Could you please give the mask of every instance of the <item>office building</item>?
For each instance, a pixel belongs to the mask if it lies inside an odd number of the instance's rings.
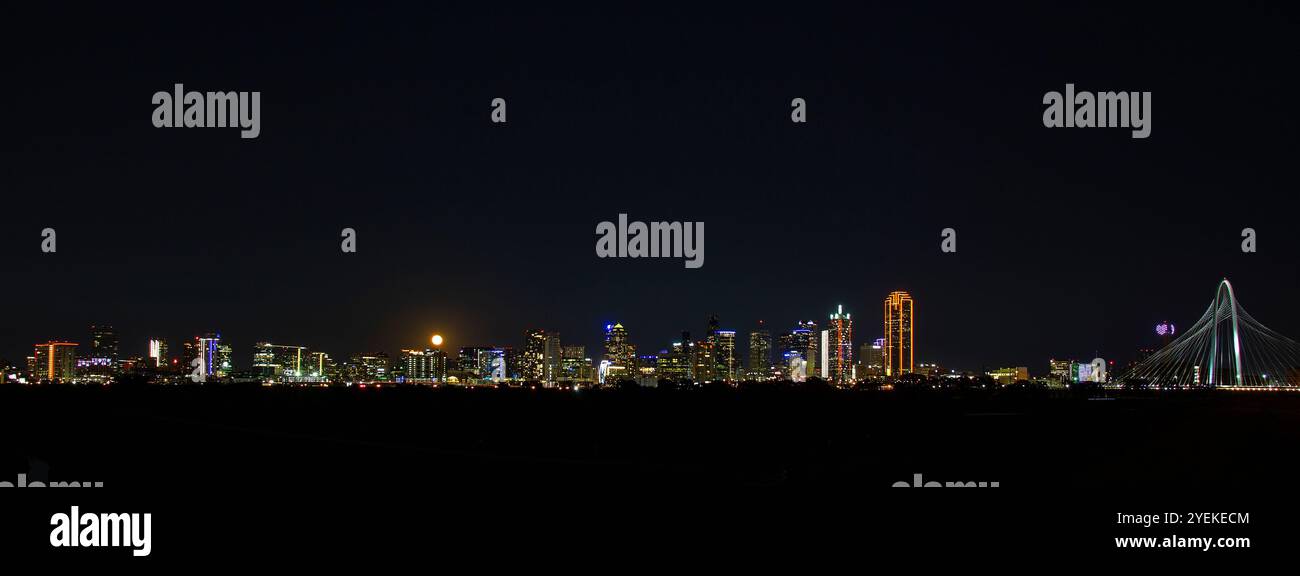
[[[34,355],[29,362],[29,370],[33,382],[70,382],[75,379],[77,358],[76,354],[77,344],[72,342],[58,341],[50,341],[45,343],[35,345]]]
[[[841,304],[835,313],[830,314],[828,328],[824,333],[829,337],[825,341],[829,349],[822,353],[828,364],[824,372],[829,382],[842,386],[851,385],[854,380],[853,368],[852,325],[851,315],[843,311]]]
[[[770,333],[767,329],[764,322],[760,319],[758,327],[750,333],[748,356],[748,368],[747,377],[756,380],[764,380],[769,378],[771,373],[771,338]]]
[[[914,303],[912,297],[906,291],[894,291],[885,299],[884,308],[885,350],[885,375],[893,377],[914,373]]]

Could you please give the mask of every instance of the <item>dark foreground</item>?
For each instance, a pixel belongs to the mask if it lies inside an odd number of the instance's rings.
[[[1255,535],[1255,548],[1280,548],[1295,535],[1289,530],[1294,456],[1300,435],[1300,395],[1231,393],[1087,396],[1062,392],[944,395],[780,389],[583,392],[441,388],[346,389],[203,387],[90,388],[0,386],[0,480],[104,482],[104,489],[0,490],[0,500],[23,505],[11,539],[43,553],[49,514],[79,502],[161,514],[154,557],[235,548],[252,554],[331,555],[365,551],[463,553],[498,544],[599,546],[598,542],[652,542],[668,551],[728,537],[741,537],[739,545],[795,553],[803,543],[861,552],[921,545],[941,550],[998,549],[1020,553],[1114,554],[1111,537],[1132,534],[1132,527],[1114,525],[1116,512],[1250,512],[1250,525],[1208,528],[1216,536]],[[997,483],[997,488],[910,492],[890,486],[918,474],[926,481]]]

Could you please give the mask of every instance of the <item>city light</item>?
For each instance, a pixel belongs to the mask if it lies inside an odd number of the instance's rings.
[[[893,291],[884,300],[882,335],[855,346],[851,316],[838,304],[824,326],[813,320],[796,322],[791,329],[773,339],[762,320],[750,335],[748,363],[738,354],[737,330],[720,329],[717,315],[710,316],[705,337],[692,340],[688,330],[662,348],[639,349],[622,323],[605,323],[604,354],[593,359],[581,345],[561,345],[559,332],[529,328],[523,346],[464,346],[447,355],[442,334],[430,334],[427,346],[404,349],[394,359],[380,349],[333,358],[328,353],[303,346],[255,342],[252,365],[239,369],[231,362],[232,348],[214,331],[184,341],[179,354],[169,354],[165,339],[147,339],[147,357],[116,357],[116,336],[108,326],[92,326],[91,350],[82,354],[75,343],[57,339],[33,345],[25,369],[11,364],[0,365],[0,381],[109,384],[121,380],[173,384],[189,383],[197,372],[201,382],[281,384],[298,386],[363,385],[366,389],[392,386],[453,384],[471,386],[549,388],[696,385],[718,382],[737,386],[749,381],[817,382],[847,389],[941,388],[955,386],[939,380],[968,380],[977,387],[986,379],[1006,387],[1026,383],[1059,387],[1077,384],[1099,385],[1108,389],[1177,390],[1200,388],[1232,388],[1250,391],[1285,389],[1300,391],[1300,344],[1263,326],[1242,309],[1225,279],[1202,320],[1180,332],[1167,320],[1153,326],[1166,343],[1158,350],[1139,349],[1139,358],[1127,365],[1098,358],[1088,362],[1051,358],[1049,377],[1033,377],[1025,365],[1008,363],[975,372],[940,368],[935,362],[915,364],[915,303],[909,292]],[[193,374],[185,366],[199,366]]]

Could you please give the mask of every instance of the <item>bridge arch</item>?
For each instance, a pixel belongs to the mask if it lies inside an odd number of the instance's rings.
[[[1232,368],[1234,377],[1230,383],[1240,386],[1242,382],[1241,347],[1238,326],[1238,307],[1231,283],[1224,277],[1217,287],[1213,305],[1212,344],[1211,351],[1208,384],[1215,385],[1217,356],[1219,345],[1219,335],[1218,324],[1230,314],[1231,321],[1233,353],[1232,358]],[[1224,303],[1228,312],[1226,315]]]

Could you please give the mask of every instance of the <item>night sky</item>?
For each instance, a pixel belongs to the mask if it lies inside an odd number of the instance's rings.
[[[1021,364],[1043,374],[1049,357],[1125,359],[1155,340],[1153,326],[1164,319],[1189,327],[1209,305],[1220,277],[1231,279],[1246,310],[1272,329],[1300,338],[1295,207],[1297,18],[1282,6],[1218,10],[1078,3],[997,7],[961,4],[807,7],[805,3],[703,10],[692,3],[556,9],[549,6],[266,3],[6,7],[0,30],[5,53],[4,224],[0,229],[5,298],[0,357],[20,364],[36,342],[54,338],[86,342],[92,322],[117,326],[123,355],[144,356],[148,337],[165,336],[177,354],[182,339],[215,329],[234,347],[237,368],[247,367],[256,341],[304,345],[344,359],[360,351],[422,347],[439,331],[448,346],[521,345],[525,328],[547,328],[599,358],[604,324],[621,321],[642,352],[658,351],[686,330],[701,338],[711,313],[740,334],[741,349],[760,318],[776,333],[801,320],[824,321],[839,303],[853,314],[856,345],[880,336],[884,295],[903,288],[916,297],[917,361],[969,369]],[[596,259],[595,225],[621,213],[633,220],[704,221],[705,267],[689,271],[680,260]],[[150,96],[178,82],[199,91],[262,91],[261,136],[241,140],[236,129],[154,129]],[[1042,96],[1068,83],[1086,91],[1152,91],[1152,134],[1135,140],[1127,129],[1046,129]],[[508,100],[508,124],[490,124],[490,100]],[[358,230],[358,253],[340,253],[340,229]],[[940,230],[957,229],[958,253],[940,254]],[[1259,252],[1241,254],[1241,228],[1258,230]],[[790,100],[808,100],[808,124],[790,122]],[[40,230],[57,229],[58,253],[40,253]]]

